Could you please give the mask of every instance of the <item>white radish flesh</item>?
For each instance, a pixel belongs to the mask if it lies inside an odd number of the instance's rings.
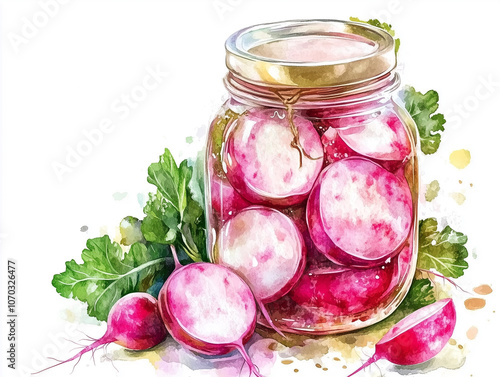
[[[209,263],[195,263],[182,267],[176,260],[176,269],[165,283],[160,292],[158,301],[161,315],[169,332],[173,338],[184,346],[194,351],[209,355],[223,355],[236,349],[242,354],[250,369],[257,376],[261,375],[251,361],[243,346],[250,338],[255,330],[257,310],[254,297],[248,285],[235,273],[223,266]]]
[[[323,166],[323,148],[318,134],[311,122],[300,116],[294,116],[293,121],[299,135],[299,143],[308,157],[291,145],[294,137],[285,111],[269,109],[254,109],[241,116],[231,124],[226,134],[223,155],[224,168],[227,176],[232,185],[248,200],[254,203],[281,206],[288,206],[300,203],[306,199]]]
[[[307,205],[307,213],[308,225],[312,239],[319,250],[336,263],[345,265],[367,267],[379,265],[399,251],[411,228],[413,213],[411,193],[407,183],[368,159],[354,157],[338,161],[328,166],[321,174],[312,192]]]

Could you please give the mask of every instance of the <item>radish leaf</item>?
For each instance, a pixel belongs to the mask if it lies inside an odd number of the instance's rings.
[[[182,161],[178,167],[169,149],[165,149],[164,153],[160,158],[159,162],[151,164],[148,170],[148,182],[156,186],[158,190],[156,194],[150,194],[150,198],[144,209],[145,216],[141,228],[146,240],[163,244],[174,244],[183,248],[193,261],[207,260],[205,241],[206,240],[204,211],[199,202],[195,200],[191,187],[193,183],[193,167],[188,165],[187,160]]]
[[[441,140],[441,134],[438,132],[446,130],[443,125],[446,123],[443,114],[435,114],[438,108],[439,97],[437,92],[432,90],[424,94],[417,92],[414,87],[406,86],[399,95],[404,103],[407,110],[415,122],[420,136],[421,144],[421,149],[424,154],[432,154],[436,152],[439,147]]]
[[[173,261],[170,249],[166,246],[151,244],[147,246],[139,242],[132,245],[129,252],[124,254],[119,244],[112,242],[107,235],[102,237],[87,240],[87,248],[83,250],[81,257],[84,263],[78,264],[74,259],[66,263],[66,270],[54,276],[52,284],[60,295],[67,298],[73,298],[88,304],[87,313],[100,320],[106,320],[109,312],[114,303],[126,294],[133,292],[145,292],[159,279],[165,279],[173,269]]]
[[[467,243],[467,236],[462,233],[454,231],[451,227],[447,226],[440,232],[436,229],[438,224],[436,218],[428,218],[419,222],[419,255],[417,265],[418,268],[428,270],[433,268],[446,277],[457,278],[464,274],[464,270],[468,268],[468,264],[465,259],[467,258],[468,252],[464,245]]]

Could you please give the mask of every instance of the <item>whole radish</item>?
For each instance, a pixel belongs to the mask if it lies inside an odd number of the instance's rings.
[[[87,346],[71,358],[43,370],[46,370],[82,357],[82,355],[99,347],[113,342],[131,350],[145,350],[155,346],[162,342],[166,338],[167,332],[165,326],[161,318],[156,299],[148,293],[131,293],[117,300],[108,315],[106,333],[99,339]]]
[[[288,217],[277,210],[261,206],[253,206],[242,210],[225,224],[220,233],[217,241],[214,258],[215,262],[230,268],[243,277],[251,288],[263,315],[271,327],[283,335],[274,325],[264,304],[274,301],[288,293],[303,273],[305,265],[306,250],[303,238],[295,223]]]
[[[223,152],[223,165],[228,179],[232,186],[246,199],[253,203],[286,207],[303,202],[307,197],[323,165],[323,150],[319,135],[310,121],[298,115],[293,117],[293,128],[284,111],[272,109],[253,109],[242,115],[230,125],[226,131]],[[298,139],[297,148],[293,147],[296,136]],[[292,129],[296,130],[298,136],[294,134]]]
[[[166,281],[160,292],[158,300],[161,316],[169,332],[175,340],[190,350],[209,355],[224,355],[236,349],[240,352],[251,371],[256,377],[261,377],[256,366],[252,362],[244,347],[245,343],[249,340],[255,330],[257,310],[254,297],[248,285],[235,273],[223,266],[209,263],[194,263],[183,267],[178,261],[175,250],[172,245],[172,250],[176,264],[176,268]]]
[[[349,375],[348,377],[352,376],[371,364],[381,359],[385,359],[395,364],[402,365],[412,365],[426,362],[438,354],[443,348],[452,336],[456,321],[456,312],[452,299],[444,299],[422,308],[414,312],[399,322],[387,332],[375,346],[375,354],[357,370]]]

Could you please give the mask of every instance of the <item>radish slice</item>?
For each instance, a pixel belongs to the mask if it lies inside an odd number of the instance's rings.
[[[335,265],[330,262],[328,266],[318,267],[307,272],[301,278],[289,295],[296,303],[304,307],[325,309],[329,313],[336,316],[354,315],[379,306],[381,298],[391,285],[394,273],[394,263],[389,263],[383,266],[366,269],[356,269]]]
[[[306,249],[302,235],[295,224],[290,218],[278,211],[267,207],[255,206],[243,210],[225,224],[220,233],[214,258],[215,262],[230,268],[242,276],[249,284],[261,309],[264,316],[271,326],[273,325],[263,304],[274,301],[288,293],[301,276],[305,266]]]
[[[242,354],[252,373],[260,377],[261,375],[251,361],[243,346],[250,338],[255,330],[257,314],[255,300],[249,286],[236,274],[224,266],[207,263],[195,263],[182,267],[176,259],[176,269],[169,277],[160,291],[158,302],[162,318],[169,332],[173,338],[187,348],[208,355],[223,355],[236,349]],[[172,250],[176,258],[175,250]]]
[[[238,211],[251,205],[248,201],[243,198],[230,184],[227,179],[214,175],[211,178],[211,184],[210,188],[212,209],[225,221],[236,214]]]
[[[385,334],[383,338],[376,344],[375,353],[370,359],[348,377],[352,376],[369,365],[381,359],[385,359],[395,364],[402,365],[412,365],[426,362],[435,356],[441,351],[452,336],[456,321],[456,312],[452,299],[448,298],[422,308],[414,312],[399,322]]]
[[[301,157],[301,152],[291,146],[294,137],[285,113],[270,109],[255,109],[241,116],[231,124],[227,131],[223,152],[223,159],[226,174],[231,184],[248,200],[254,203],[287,206],[297,204],[305,200],[322,168],[323,162],[323,149],[319,136],[311,122],[300,116],[294,116],[294,123],[298,131],[300,144],[304,150],[311,158],[305,156]]]
[[[401,180],[383,168],[367,159],[354,157],[338,161],[328,166],[321,174],[312,192],[307,205],[307,217],[311,238],[319,250],[335,263],[352,266],[369,267],[379,265],[399,251],[411,228],[413,214],[411,192],[406,182]]]
[[[385,112],[383,113],[375,113],[371,115],[340,119],[339,126],[339,135],[351,149],[365,156],[380,160],[389,160],[404,161],[412,152],[410,140],[404,125],[398,117],[393,113]]]

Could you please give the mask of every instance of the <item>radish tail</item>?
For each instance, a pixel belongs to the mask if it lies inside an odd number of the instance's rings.
[[[175,248],[174,245],[170,245],[172,253],[174,260],[175,266],[175,270],[182,267],[181,263],[179,261],[177,253]]]
[[[262,302],[259,300],[257,300],[260,310],[266,320],[272,329],[278,333],[281,336],[285,338],[287,338],[274,324],[271,318],[270,317],[269,313],[263,302]]]
[[[102,338],[97,340],[93,343],[89,345],[82,349],[82,350],[72,357],[64,361],[62,361],[56,364],[36,372],[32,373],[34,376],[34,374],[38,374],[47,370],[55,367],[72,361],[78,358],[79,360],[82,356],[82,355],[90,351],[92,351],[98,347],[105,344],[110,343],[114,341],[114,339],[105,335]]]
[[[346,377],[350,377],[364,369],[368,366],[375,362],[379,360],[381,358],[376,354],[375,354],[364,363],[363,365],[353,372],[348,376]]]
[[[260,373],[257,366],[253,363],[245,349],[242,343],[237,343],[239,344],[235,344],[235,346],[240,353],[244,359],[249,368],[251,373],[255,375],[257,377],[263,377]]]

